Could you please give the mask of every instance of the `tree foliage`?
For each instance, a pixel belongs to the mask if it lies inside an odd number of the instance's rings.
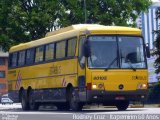
[[[160,103],[160,91],[159,93],[160,89],[160,83],[155,83],[157,84],[154,84],[152,88],[149,89],[149,90],[148,96],[147,103],[158,104]]]
[[[131,24],[134,24],[137,17],[142,11],[147,11],[150,4],[151,4],[150,0],[86,0],[87,19],[88,23],[97,23],[107,25],[127,25],[129,24],[128,21],[132,21]],[[62,0],[62,4],[65,6],[65,10],[66,10],[70,11],[66,17],[68,17],[63,19],[66,19],[61,21],[63,26],[67,26],[68,24],[84,23],[84,0]],[[65,21],[67,20],[68,21],[66,25],[64,23],[63,25],[63,21]]]
[[[84,23],[84,0],[0,0],[0,15],[1,13],[0,20],[0,45],[6,50],[8,50],[10,46],[21,43],[22,42],[26,42],[44,37],[47,32],[51,31],[74,24]],[[134,25],[137,17],[142,11],[146,11],[151,3],[150,0],[86,0],[87,23],[92,23],[108,25]]]
[[[153,53],[153,55],[157,56],[156,57],[155,64],[154,63],[156,70],[155,72],[158,73],[156,74],[160,73],[160,29],[156,31],[153,32],[156,34],[156,38],[154,44],[155,48],[156,48]],[[160,8],[157,8],[156,14],[156,18],[157,20],[160,19]]]

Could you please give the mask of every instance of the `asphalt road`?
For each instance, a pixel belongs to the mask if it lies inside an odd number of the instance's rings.
[[[65,111],[57,111],[54,106],[41,106],[39,110],[40,111],[22,111],[21,106],[20,104],[6,105],[1,105],[0,103],[0,120],[160,120],[160,108],[156,107],[156,108],[151,106],[146,108],[129,108],[125,111],[117,111],[117,109],[115,108],[106,108],[102,107],[94,106],[89,109],[83,109],[83,110],[79,112]]]

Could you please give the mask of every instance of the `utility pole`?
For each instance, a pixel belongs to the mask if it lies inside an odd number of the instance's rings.
[[[84,0],[84,7],[85,19],[85,23],[87,23],[87,18],[86,5],[86,0]]]

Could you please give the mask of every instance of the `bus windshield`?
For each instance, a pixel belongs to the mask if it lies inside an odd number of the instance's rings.
[[[91,36],[88,38],[90,46],[91,51],[91,55],[92,56],[88,57],[88,67],[91,68],[101,68],[105,69],[116,68],[129,69],[146,68],[145,56],[144,53],[143,40],[141,37],[131,36],[107,36],[97,35],[95,36]]]

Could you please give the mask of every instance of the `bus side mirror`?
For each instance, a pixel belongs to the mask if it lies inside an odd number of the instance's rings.
[[[90,46],[88,40],[86,40],[83,46],[83,52],[84,56],[88,58],[91,54],[91,51]]]
[[[147,58],[150,58],[150,51],[149,46],[146,46],[146,52]]]

